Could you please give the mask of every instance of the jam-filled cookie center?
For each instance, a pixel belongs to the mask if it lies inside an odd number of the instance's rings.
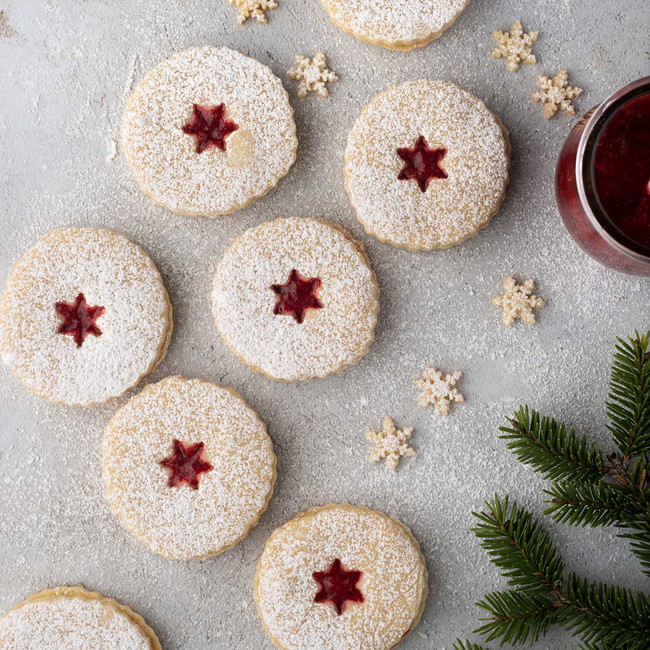
[[[424,193],[433,179],[444,179],[449,178],[447,174],[440,166],[440,162],[445,156],[448,151],[444,148],[431,148],[424,136],[420,135],[415,144],[412,148],[397,148],[397,155],[406,163],[398,175],[398,180],[416,180],[419,186],[420,190]]]
[[[364,597],[357,585],[362,575],[362,571],[346,570],[340,559],[336,558],[328,570],[324,572],[315,572],[312,574],[315,581],[321,586],[314,599],[315,603],[329,602],[333,604],[339,616],[344,612],[347,601],[362,603],[364,602]]]

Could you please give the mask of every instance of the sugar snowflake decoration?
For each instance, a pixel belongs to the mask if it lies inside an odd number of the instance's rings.
[[[319,52],[314,55],[313,59],[302,55],[295,55],[295,61],[294,65],[287,73],[290,78],[299,82],[298,93],[298,97],[305,97],[308,92],[314,92],[323,98],[329,96],[328,84],[338,80],[338,76],[327,68],[327,60],[323,52]]]
[[[492,35],[499,45],[491,52],[491,57],[497,59],[503,58],[507,59],[507,71],[514,72],[519,69],[521,63],[532,64],[536,64],[536,58],[532,51],[532,46],[537,40],[539,36],[539,31],[524,32],[522,23],[518,20],[512,26],[510,32],[506,32],[497,30],[493,31]]]
[[[422,377],[415,378],[414,385],[421,390],[421,394],[418,400],[419,407],[434,406],[437,413],[444,416],[449,414],[452,402],[464,402],[464,396],[454,387],[463,374],[459,370],[452,373],[444,374],[434,367],[427,367],[424,372]]]
[[[267,23],[267,18],[265,11],[277,8],[277,3],[273,0],[227,0],[230,4],[236,7],[239,13],[238,20],[240,24],[245,22],[249,17],[256,18],[260,23]]]
[[[535,282],[531,279],[526,280],[522,285],[519,285],[512,276],[507,276],[504,282],[504,294],[496,297],[492,300],[493,304],[503,308],[503,321],[506,326],[511,326],[517,318],[528,324],[534,324],[536,321],[534,310],[539,309],[545,306],[545,301],[540,297],[532,294],[535,288]]]
[[[391,417],[385,417],[382,423],[382,429],[378,431],[371,430],[367,430],[365,435],[368,441],[375,445],[375,449],[371,452],[370,459],[373,462],[377,462],[385,458],[387,466],[392,470],[396,469],[402,456],[407,457],[412,457],[416,456],[415,450],[410,447],[408,442],[413,432],[413,428],[398,429]]]
[[[568,74],[566,70],[561,70],[553,79],[543,74],[538,76],[536,83],[540,88],[530,96],[532,100],[544,104],[544,116],[547,120],[553,117],[558,110],[562,110],[569,115],[575,115],[575,109],[571,101],[579,96],[583,91],[581,88],[568,85]]]

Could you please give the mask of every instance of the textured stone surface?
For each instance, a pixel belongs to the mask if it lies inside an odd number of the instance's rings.
[[[243,543],[217,559],[180,563],[154,556],[122,530],[102,498],[98,445],[105,425],[123,399],[88,411],[49,406],[26,394],[4,370],[0,379],[0,576],[0,610],[50,585],[83,583],[133,607],[153,626],[167,650],[269,648],[252,603],[254,565],[271,530],[307,507],[334,501],[357,502],[399,517],[422,543],[431,576],[431,592],[421,624],[401,648],[446,648],[477,625],[478,610],[471,604],[486,591],[505,585],[469,532],[472,511],[497,489],[539,509],[542,483],[529,469],[518,465],[496,437],[496,426],[521,402],[564,419],[606,443],[603,406],[613,337],[648,326],[649,281],[616,274],[598,266],[579,251],[562,228],[554,203],[552,177],[558,149],[574,120],[560,114],[548,124],[529,98],[536,75],[566,69],[585,92],[576,102],[579,115],[627,82],[648,73],[643,0],[593,4],[570,0],[541,0],[526,7],[512,0],[474,0],[452,29],[431,45],[405,54],[363,44],[334,28],[316,0],[283,0],[265,25],[250,21],[238,26],[235,9],[224,0],[169,0],[163,3],[0,0],[16,36],[0,39],[0,276],[45,231],[68,224],[113,227],[146,248],[164,275],[175,310],[175,330],[169,353],[150,380],[176,373],[232,384],[267,423],[279,457],[277,492],[259,525]],[[288,176],[265,198],[241,212],[216,220],[189,219],[155,208],[138,189],[115,146],[127,93],[148,69],[177,50],[204,44],[223,44],[259,58],[284,79],[295,107],[300,139],[299,159]],[[478,95],[509,127],[513,146],[512,179],[504,206],[489,227],[460,247],[434,253],[410,253],[367,238],[347,202],[342,183],[342,154],[348,131],[362,106],[389,85],[420,76],[453,80]],[[301,385],[276,384],[248,370],[226,350],[213,326],[209,298],[212,277],[225,247],[248,227],[279,215],[318,216],[343,224],[365,243],[383,290],[377,341],[365,360],[340,375]],[[625,544],[609,532],[553,527],[553,535],[572,567],[588,576],[647,588]],[[490,299],[500,293],[504,276],[514,273],[521,280],[533,276],[546,303],[535,326],[504,327]],[[363,434],[387,413],[414,432],[412,442],[418,457],[404,460],[396,474],[366,461],[371,449]],[[428,365],[464,372],[459,387],[467,399],[446,418],[417,407],[413,379]],[[516,18],[541,33],[535,50],[539,63],[508,74],[502,62],[491,59],[492,29],[507,29]],[[296,84],[285,77],[296,53],[310,55],[322,49],[341,78],[328,98],[296,98]],[[560,632],[537,644],[544,649],[565,646],[568,637]]]

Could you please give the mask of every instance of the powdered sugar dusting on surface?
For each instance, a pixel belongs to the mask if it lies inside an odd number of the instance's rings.
[[[370,234],[396,245],[416,249],[445,248],[466,240],[487,224],[500,206],[508,179],[509,147],[502,125],[478,98],[450,82],[419,80],[395,86],[375,97],[362,111],[350,133],[345,151],[346,188],[360,220]],[[398,148],[413,146],[419,136],[424,136],[430,146],[445,148],[447,153],[439,163],[449,178],[432,180],[424,194],[415,182],[397,178],[404,164],[396,152]]]
[[[417,45],[421,45],[438,36],[450,26],[467,5],[470,0],[323,0],[325,8],[337,25],[346,31],[350,32],[358,38],[390,48],[407,49]]]
[[[129,99],[124,115],[122,133],[122,149],[141,188],[156,203],[172,211],[193,216],[216,216],[237,210],[269,191],[288,171],[295,160],[297,145],[293,112],[282,84],[266,65],[227,48],[202,47],[180,52],[156,67],[138,85]],[[238,130],[226,138],[226,152],[214,147],[197,154],[195,139],[181,130],[191,116],[193,105],[217,106],[223,103],[226,108],[226,116],[238,125]]]
[[[417,543],[402,524],[379,512],[360,507],[344,505],[330,505],[307,511],[276,530],[268,540],[259,562],[255,582],[255,597],[263,623],[278,646],[290,650],[312,649],[327,650],[387,650],[395,646],[420,618],[427,592],[427,571]],[[357,585],[365,599],[363,603],[349,602],[340,616],[329,603],[314,603],[318,585],[311,574],[318,571],[326,571],[335,559],[339,559],[347,570],[362,571],[362,576]]]
[[[127,529],[155,552],[169,558],[186,559],[217,554],[238,542],[259,519],[270,498],[275,478],[275,456],[265,427],[254,412],[234,391],[203,380],[169,377],[156,384],[150,385],[118,411],[108,425],[102,443],[103,474],[107,499],[115,515],[122,520]],[[214,467],[201,475],[197,491],[186,485],[175,487],[168,486],[168,472],[159,462],[170,454],[174,438],[186,444],[205,443],[202,458]]]
[[[236,240],[226,252],[215,276],[212,295],[214,316],[219,330],[228,345],[241,360],[262,373],[277,379],[292,381],[322,377],[357,362],[365,353],[373,341],[378,309],[378,289],[374,274],[360,245],[340,228],[323,221],[307,218],[284,218],[265,223],[249,230]],[[318,298],[323,305],[322,309],[308,310],[303,324],[288,316],[274,314],[276,297],[270,285],[284,283],[293,268],[305,277],[321,279]]]
[[[72,596],[55,596],[55,590],[39,594],[13,609],[0,619],[0,646],[5,650],[151,650],[154,646],[141,627],[124,612],[119,610],[114,601],[92,597]],[[83,594],[88,593],[71,588],[70,592],[79,591]]]
[[[114,231],[91,228],[68,228],[50,232],[25,254],[13,268],[0,303],[0,349],[3,360],[30,391],[48,400],[73,405],[88,405],[103,402],[126,391],[152,370],[165,352],[171,330],[171,306],[160,275],[153,262],[140,247]],[[56,302],[72,302],[79,293],[83,293],[89,305],[104,306],[104,314],[96,321],[103,334],[87,337],[81,347],[77,347],[73,337],[57,333],[61,320],[55,309]]]

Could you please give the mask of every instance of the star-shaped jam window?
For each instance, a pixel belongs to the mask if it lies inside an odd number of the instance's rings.
[[[419,136],[413,148],[397,148],[397,155],[406,163],[398,175],[398,179],[403,180],[416,180],[422,192],[425,193],[431,180],[435,178],[444,179],[448,178],[447,173],[441,168],[439,163],[445,156],[448,151],[444,148],[431,148],[427,142],[424,136]]]
[[[290,273],[287,283],[283,285],[273,285],[270,287],[278,297],[277,303],[274,308],[274,314],[279,315],[293,315],[295,319],[298,323],[303,323],[307,309],[321,309],[323,305],[317,296],[317,292],[323,282],[318,278],[304,278],[297,270],[293,269]]]
[[[177,439],[173,439],[173,451],[171,455],[163,459],[160,463],[164,468],[171,469],[168,483],[169,487],[174,487],[181,486],[184,482],[196,490],[199,486],[199,478],[201,474],[212,470],[213,466],[208,462],[202,458],[204,447],[204,442],[187,445]]]
[[[87,336],[91,334],[98,337],[102,335],[102,331],[96,324],[97,319],[105,313],[105,308],[102,306],[89,306],[83,293],[79,293],[73,303],[61,302],[56,302],[55,307],[56,311],[62,321],[61,325],[59,326],[58,333],[73,336],[76,343],[77,347],[81,347]]]
[[[313,579],[320,585],[320,589],[314,598],[314,602],[318,603],[325,602],[332,602],[339,616],[343,613],[347,601],[362,603],[364,602],[364,597],[360,590],[356,586],[362,575],[362,571],[349,571],[345,569],[340,559],[336,558],[328,570],[324,572],[313,572]]]
[[[226,108],[223,103],[215,107],[205,107],[193,103],[193,116],[182,128],[183,132],[196,137],[196,152],[200,154],[212,146],[217,147],[223,151],[226,151],[226,137],[238,129],[238,125],[226,117]]]

